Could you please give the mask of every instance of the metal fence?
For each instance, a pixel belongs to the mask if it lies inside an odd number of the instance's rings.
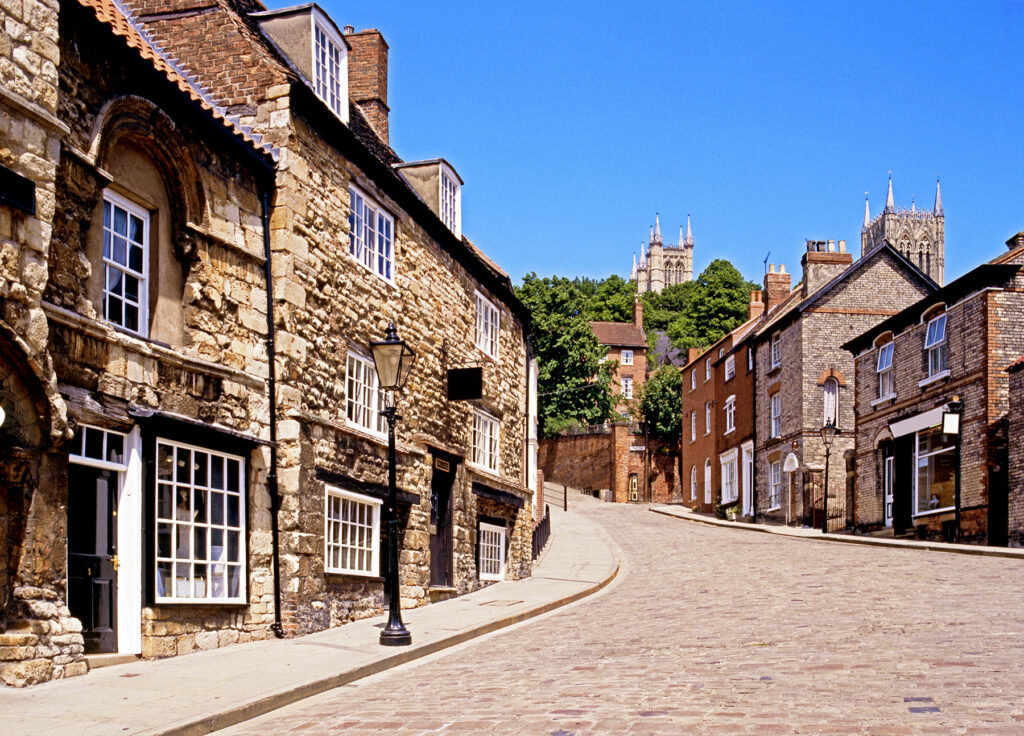
[[[550,524],[550,507],[545,503],[545,515],[533,530],[532,543],[532,559],[536,559],[549,541],[551,529]]]

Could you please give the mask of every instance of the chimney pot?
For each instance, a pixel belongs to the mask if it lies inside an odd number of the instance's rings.
[[[770,264],[769,267],[769,273],[775,273],[775,264]]]
[[[836,250],[835,246],[835,242],[832,238],[827,241],[828,245],[828,252],[835,252]]]
[[[343,31],[344,35],[348,35],[353,34],[355,30],[353,26],[349,25],[345,25]]]
[[[838,249],[840,253],[845,253],[846,251],[846,241],[844,240],[839,240],[838,243]]]
[[[786,273],[784,264],[780,264],[779,267],[779,273],[782,274]]]

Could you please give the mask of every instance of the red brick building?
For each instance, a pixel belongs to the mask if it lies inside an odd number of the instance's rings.
[[[1008,486],[1008,535],[1011,540],[1020,541],[1024,535],[1024,355],[1010,366],[1008,370],[1009,375],[1008,450],[1009,461],[1008,466],[1009,481]]]
[[[854,516],[857,526],[866,529],[1002,545],[1024,539],[1020,515],[1020,487],[1010,485],[1008,424],[1012,419],[1011,407],[1021,401],[1011,393],[1009,368],[1024,351],[1024,233],[1008,241],[1011,251],[974,269],[844,345],[856,358],[856,487]],[[963,404],[959,440],[942,432],[942,413],[954,408],[957,399]],[[1014,509],[1013,534],[1011,538],[1010,509]],[[957,495],[956,483],[958,470],[961,490]]]
[[[635,398],[646,381],[647,367],[647,341],[643,326],[642,302],[636,298],[634,305],[632,322],[616,322],[594,321],[590,322],[591,329],[600,343],[608,348],[606,360],[618,362],[617,379],[612,382],[612,391],[620,397],[618,408],[623,417],[629,415],[629,401]]]

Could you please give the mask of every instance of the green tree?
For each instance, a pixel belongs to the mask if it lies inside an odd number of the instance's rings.
[[[590,327],[585,313],[588,307],[587,288],[582,281],[556,277],[539,277],[532,273],[526,276],[516,292],[520,299],[531,310],[533,331],[532,342],[538,361],[539,430],[541,437],[550,437],[575,424],[584,425],[601,423],[613,415],[615,401],[611,389],[611,380],[616,366],[614,362],[601,362],[607,351],[597,340]]]
[[[682,374],[673,366],[661,366],[647,381],[641,390],[637,407],[638,418],[647,423],[650,435],[666,440],[678,440],[682,425]]]
[[[703,271],[695,282],[686,307],[669,322],[666,331],[673,344],[681,348],[697,347],[706,348],[746,320],[749,292],[758,287],[744,278],[728,260],[716,259]]]
[[[635,282],[627,281],[616,275],[612,275],[606,279],[594,283],[594,290],[587,307],[587,319],[595,321],[630,322],[633,318],[633,307],[636,291]]]

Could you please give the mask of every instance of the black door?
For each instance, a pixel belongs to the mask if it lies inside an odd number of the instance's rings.
[[[69,468],[68,513],[68,560],[69,608],[73,616],[82,620],[85,653],[115,652],[117,648],[116,633],[116,526],[118,479],[116,472],[72,464]]]
[[[431,586],[451,587],[453,583],[452,514],[452,489],[454,477],[449,461],[435,457],[433,465],[431,486],[430,555]]]
[[[912,529],[913,523],[913,514],[915,471],[915,450],[916,434],[912,433],[898,438],[893,442],[894,464],[893,512],[893,526],[895,535],[903,534]]]

